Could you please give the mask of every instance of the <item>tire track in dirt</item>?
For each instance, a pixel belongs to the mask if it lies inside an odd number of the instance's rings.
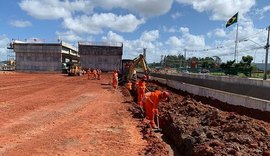
[[[0,153],[6,155],[94,155],[138,155],[145,145],[145,143],[141,138],[139,131],[136,127],[136,122],[131,120],[124,104],[120,102],[122,97],[119,92],[113,90],[108,87],[104,88],[100,87],[106,80],[94,83],[90,81],[86,83],[83,77],[67,79],[61,85],[46,89],[38,92],[33,95],[39,97],[23,96],[11,102],[15,102],[24,99],[30,98],[22,102],[22,106],[16,105],[15,111],[8,112],[6,116],[13,119],[5,123],[0,132]],[[51,96],[52,103],[45,105],[39,105],[30,110],[19,112],[12,117],[10,114],[28,106],[37,105],[38,101],[46,100],[46,98],[40,98],[39,93],[48,93],[53,90],[57,90],[53,96]],[[54,99],[69,88],[72,95],[71,97],[65,96]],[[73,81],[73,85],[65,86]],[[24,104],[30,102],[33,104]],[[65,89],[57,89],[60,87]],[[60,102],[62,100],[65,102]]]
[[[7,101],[1,103],[0,110],[1,116],[12,121],[8,121],[6,122],[10,122],[18,120],[17,117],[20,117],[28,113],[36,110],[41,109],[44,107],[49,106],[55,103],[57,103],[57,105],[63,105],[65,101],[70,99],[74,96],[71,96],[67,97],[62,94],[66,92],[65,84],[59,84],[47,87],[48,85],[47,83],[43,83],[41,87],[35,88],[27,88],[29,89],[28,94],[24,95],[20,95],[16,98],[10,99]],[[70,91],[70,95],[71,94],[75,96],[79,94],[82,86],[77,86],[76,88]],[[0,124],[4,124],[2,119],[0,122]],[[50,94],[53,92],[55,94]]]
[[[7,124],[1,128],[0,132],[0,136],[1,144],[0,153],[3,153],[9,149],[14,148],[20,144],[34,137],[52,129],[56,126],[61,125],[68,122],[73,119],[68,117],[72,112],[79,113],[82,108],[86,105],[93,100],[93,96],[85,97],[87,96],[81,96],[73,101],[69,102],[64,105],[53,107],[49,106],[49,108],[43,108],[42,110],[38,110],[30,113],[20,118],[13,121],[9,124]],[[10,132],[14,133],[12,134],[14,138],[9,136]]]

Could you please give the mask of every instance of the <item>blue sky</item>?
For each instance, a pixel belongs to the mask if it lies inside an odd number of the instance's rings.
[[[7,44],[13,39],[30,42],[34,39],[38,42],[55,42],[59,39],[76,46],[78,41],[104,42],[122,42],[124,46],[124,53],[123,58],[127,58],[131,59],[142,53],[143,48],[147,48],[147,62],[159,62],[162,55],[173,55],[184,54],[184,49],[187,49],[187,57],[206,57],[219,56],[223,62],[234,59],[236,27],[238,23],[238,55],[237,60],[241,60],[241,56],[250,55],[254,57],[256,63],[262,63],[265,59],[265,50],[261,47],[266,44],[267,34],[266,27],[270,26],[270,4],[269,0],[135,0],[131,1],[123,0],[0,0],[0,60],[5,60],[7,57]],[[239,11],[238,22],[225,29],[226,22],[237,12]]]

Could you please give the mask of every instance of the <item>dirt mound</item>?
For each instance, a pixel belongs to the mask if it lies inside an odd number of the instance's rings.
[[[176,148],[178,153],[189,156],[192,155],[198,156],[207,155],[263,155],[265,156],[270,154],[270,125],[269,123],[246,116],[245,113],[250,113],[250,110],[245,110],[241,113],[236,113],[242,110],[240,107],[235,107],[236,112],[232,111],[234,107],[228,108],[227,104],[218,101],[195,96],[180,92],[175,90],[171,90],[172,93],[170,102],[160,102],[159,106],[160,120],[160,126],[163,130],[164,135]],[[149,128],[144,124],[138,125],[142,130],[144,138],[148,141],[149,145],[142,154],[145,155],[168,155],[168,151],[162,141],[155,136]],[[132,113],[134,118],[141,118],[141,113],[137,105],[133,102],[130,102],[134,104],[129,108]],[[150,90],[159,89],[170,90],[170,88],[152,83],[148,83],[146,87]],[[197,99],[204,99],[201,101],[195,100]],[[223,107],[228,111],[223,111]],[[253,115],[247,114],[247,115],[251,116]]]
[[[270,124],[265,122],[259,121],[246,116],[242,116],[232,112],[223,112],[216,108],[201,103],[188,96],[184,98],[177,94],[173,94],[169,103],[161,103],[159,106],[161,122],[160,124],[163,130],[165,135],[171,139],[177,147],[180,153],[184,155],[226,155],[230,154],[235,155],[266,155],[269,153],[270,145],[270,132],[269,130]]]

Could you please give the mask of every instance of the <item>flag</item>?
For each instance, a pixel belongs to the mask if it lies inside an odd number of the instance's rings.
[[[238,18],[238,12],[228,20],[226,24],[226,28],[233,24],[237,22]]]

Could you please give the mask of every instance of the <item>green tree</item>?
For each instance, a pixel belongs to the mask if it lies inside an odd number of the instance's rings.
[[[253,57],[249,55],[245,56],[243,56],[242,59],[239,64],[239,71],[243,73],[243,74],[247,76],[251,76],[251,71],[252,73],[253,66],[251,66],[251,62],[253,61]]]
[[[235,62],[235,60],[231,61],[227,61],[226,63],[222,63],[220,66],[223,71],[225,74],[226,75],[237,75],[238,73],[238,66]]]
[[[238,75],[239,72],[243,73],[246,76],[251,76],[251,72],[253,68],[251,65],[251,63],[253,59],[253,57],[249,55],[245,56],[243,56],[241,61],[239,62],[241,63],[235,63],[235,59],[234,61],[227,61],[227,63],[222,63],[220,66],[226,75]]]
[[[178,55],[179,67],[184,67],[185,62],[185,58],[184,55],[179,55],[181,54]]]
[[[201,67],[206,69],[213,68],[214,68],[214,59],[211,57],[204,57],[206,58],[202,58],[201,61]]]
[[[183,66],[183,65],[185,61],[184,56],[182,55],[177,55],[179,56],[175,55],[168,55],[164,57],[163,61],[166,67],[170,67],[175,68],[182,66]]]
[[[219,67],[222,61],[220,57],[218,56],[213,56],[215,65],[215,67]]]

